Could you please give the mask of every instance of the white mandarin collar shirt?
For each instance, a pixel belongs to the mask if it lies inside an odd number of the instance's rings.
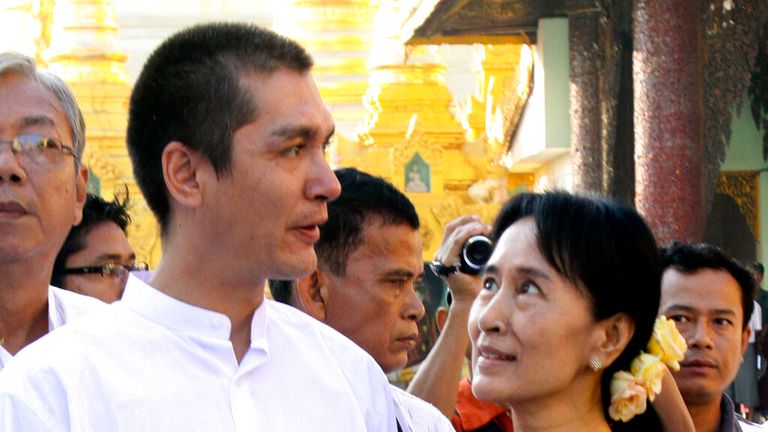
[[[109,431],[217,431],[309,431],[392,432],[396,431],[394,406],[385,376],[370,356],[338,333],[307,315],[288,306],[265,300],[252,317],[252,345],[238,365],[229,339],[230,323],[225,315],[183,303],[153,288],[144,281],[147,276],[131,274],[122,300],[62,328],[24,350],[0,376],[0,422],[6,432]]]
[[[106,307],[106,304],[94,298],[88,297],[54,287],[49,285],[48,290],[48,310],[49,332],[73,320],[101,307]],[[12,360],[13,356],[0,344],[0,371]]]

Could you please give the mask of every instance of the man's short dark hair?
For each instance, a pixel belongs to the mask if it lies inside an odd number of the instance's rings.
[[[753,261],[750,265],[754,271],[762,277],[764,276],[764,266],[761,262],[757,261]]]
[[[128,203],[128,197],[121,201],[117,196],[113,201],[107,201],[96,195],[88,192],[83,210],[83,215],[81,223],[71,229],[55,260],[51,284],[58,287],[64,288],[63,272],[66,262],[69,257],[85,248],[85,239],[90,230],[102,223],[109,222],[116,224],[125,234],[132,219],[127,211]]]
[[[746,329],[751,317],[754,307],[753,299],[757,284],[752,273],[743,265],[716,246],[702,243],[694,244],[686,244],[678,242],[674,242],[660,250],[663,271],[670,267],[683,273],[690,274],[703,269],[721,270],[729,273],[737,282],[740,288],[743,317],[742,329]]]
[[[314,245],[320,267],[338,276],[344,276],[349,255],[362,245],[364,227],[378,221],[386,225],[406,225],[417,231],[420,225],[418,215],[411,201],[401,192],[386,180],[371,175],[353,168],[335,169],[335,174],[341,185],[341,196],[328,204],[328,221],[320,227],[320,240]]]
[[[177,141],[199,152],[209,159],[217,174],[228,174],[231,168],[231,145],[234,131],[257,118],[259,110],[270,108],[261,106],[241,84],[241,77],[247,73],[270,74],[281,67],[305,73],[312,67],[312,58],[299,44],[271,31],[250,24],[216,23],[194,26],[175,34],[161,44],[148,59],[134,87],[130,101],[127,135],[127,142],[136,180],[150,208],[156,216],[164,232],[167,226],[170,208],[169,199],[162,172],[161,155],[167,143]]]
[[[268,282],[269,289],[273,299],[281,303],[292,305],[293,297],[293,289],[296,282],[291,280],[281,280],[269,279]]]

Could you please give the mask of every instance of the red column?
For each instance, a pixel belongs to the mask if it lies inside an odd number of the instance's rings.
[[[699,5],[697,0],[635,0],[633,16],[634,35],[633,74],[635,107],[634,122],[635,134],[636,208],[646,217],[660,245],[673,240],[690,241],[701,241],[703,231],[702,110],[702,81],[700,44]]]
[[[569,15],[570,113],[572,156],[575,190],[585,192],[603,193],[603,150],[601,144],[600,77],[601,55],[598,43],[598,12],[594,10]]]

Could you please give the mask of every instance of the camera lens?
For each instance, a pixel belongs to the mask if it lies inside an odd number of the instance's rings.
[[[491,240],[487,237],[483,235],[478,235],[470,237],[464,245],[460,257],[459,271],[466,274],[476,275],[480,273],[492,254],[493,248]]]

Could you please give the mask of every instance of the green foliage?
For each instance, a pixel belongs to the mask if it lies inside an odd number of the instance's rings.
[[[766,22],[762,30],[762,36],[760,39],[759,49],[754,66],[748,93],[751,104],[751,110],[754,121],[758,129],[762,128],[763,134],[763,155],[765,160],[768,160],[768,22]]]

